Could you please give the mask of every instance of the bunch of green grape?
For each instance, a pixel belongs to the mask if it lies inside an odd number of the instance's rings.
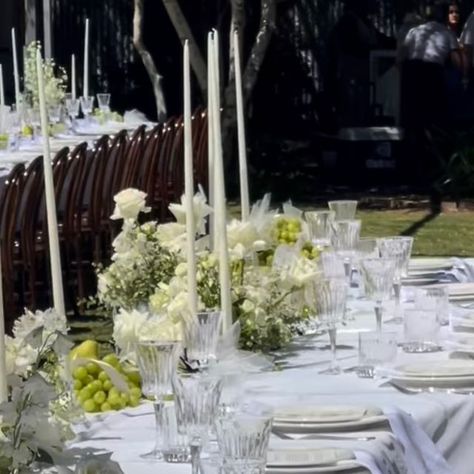
[[[302,229],[301,222],[298,218],[291,218],[279,217],[276,223],[276,237],[277,241],[281,244],[295,244],[299,237]]]
[[[310,242],[305,242],[301,250],[302,255],[310,260],[313,260],[319,257],[320,251],[319,249]]]
[[[140,387],[140,377],[137,371],[125,371],[115,354],[109,354],[103,357],[102,361],[107,363],[120,373],[127,382],[129,388],[128,393],[119,391],[113,384],[108,374],[101,369],[99,365],[92,361],[86,364],[75,368],[73,372],[73,387],[77,399],[85,411],[91,413],[122,409],[128,406],[133,408],[139,404],[142,394]]]

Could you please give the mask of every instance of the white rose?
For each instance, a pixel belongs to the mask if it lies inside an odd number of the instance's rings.
[[[141,312],[137,310],[126,311],[122,308],[114,318],[114,322],[113,337],[118,347],[125,352],[130,352],[132,344],[136,343],[139,339],[139,333],[141,328],[145,323],[148,317],[147,313]]]
[[[113,197],[116,204],[113,215],[112,214],[111,219],[127,219],[136,220],[140,212],[147,212],[151,209],[145,206],[146,193],[133,188],[129,188],[120,192]]]

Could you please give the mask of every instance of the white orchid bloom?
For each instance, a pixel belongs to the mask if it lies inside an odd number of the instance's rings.
[[[213,211],[211,207],[208,206],[206,197],[202,190],[201,190],[193,196],[193,208],[195,227],[197,233],[201,235],[205,234],[205,218]],[[177,223],[185,225],[186,220],[185,197],[184,194],[181,198],[181,204],[173,203],[169,205],[169,209],[176,219]]]

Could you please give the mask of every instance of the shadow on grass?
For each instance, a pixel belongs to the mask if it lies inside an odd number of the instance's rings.
[[[419,230],[421,228],[427,224],[428,222],[432,221],[441,214],[439,209],[432,209],[431,212],[418,221],[411,224],[408,228],[401,232],[401,236],[414,236]]]

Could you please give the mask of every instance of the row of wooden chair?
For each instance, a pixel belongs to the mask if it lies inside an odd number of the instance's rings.
[[[113,239],[120,230],[120,224],[109,220],[114,208],[113,196],[121,190],[131,187],[140,189],[147,193],[147,205],[153,209],[148,217],[164,222],[171,218],[168,208],[169,203],[180,199],[184,188],[183,163],[184,159],[183,120],[179,116],[148,131],[143,125],[129,135],[124,129],[113,137],[102,136],[91,150],[84,142],[72,149],[64,148],[52,159],[64,286],[68,312],[80,312],[79,300],[96,292],[94,265],[110,262]],[[25,307],[34,310],[52,306],[47,224],[44,191],[43,158],[38,157],[26,166],[19,164],[14,167],[0,188],[0,237],[6,324],[8,329]],[[206,187],[207,181],[207,123],[205,110],[197,110],[193,116],[194,180]]]

